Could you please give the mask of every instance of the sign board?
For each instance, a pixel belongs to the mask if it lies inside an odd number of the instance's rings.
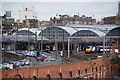
[[[115,52],[118,53],[119,52],[118,49],[115,49]]]

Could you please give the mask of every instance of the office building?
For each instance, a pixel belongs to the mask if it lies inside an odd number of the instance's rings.
[[[19,18],[21,22],[26,19],[37,19],[37,13],[35,11],[34,7],[25,7],[27,8],[23,8],[23,10],[19,10]]]

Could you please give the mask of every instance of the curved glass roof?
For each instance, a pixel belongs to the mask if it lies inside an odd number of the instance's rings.
[[[91,28],[96,29],[105,33],[105,34],[109,32],[111,30],[119,26],[120,25],[86,25],[74,24],[68,24],[65,26],[71,26],[77,28]]]
[[[71,35],[77,31],[76,29],[72,27],[60,26],[52,26],[54,27],[49,27],[45,29],[45,30],[54,28],[63,30],[70,34]],[[44,33],[44,30],[43,31]]]
[[[61,26],[57,26],[62,29],[63,29],[69,33],[71,35],[75,33],[76,31],[77,33],[77,29],[73,27]]]
[[[77,32],[72,35],[71,37],[85,37],[96,36],[100,36],[96,34],[96,33],[89,30],[81,30]]]
[[[106,35],[107,36],[120,36],[120,27],[116,27],[118,28],[115,28],[109,31]]]
[[[71,34],[75,32],[76,31],[72,28],[59,26],[55,26],[57,27],[49,27],[43,30],[41,35],[41,32],[39,35],[39,36],[43,35],[42,36],[48,39],[55,39],[56,38],[60,40],[67,39]]]
[[[97,36],[105,36],[105,32],[104,34],[103,32],[96,29],[86,28],[77,28],[78,31],[72,35],[70,36],[73,37],[84,37]]]
[[[27,34],[31,35],[35,35],[36,34],[32,32],[27,30],[20,30],[22,31],[18,31],[17,30],[16,35],[29,35]]]
[[[63,26],[55,26],[44,28],[33,28],[29,29],[29,30],[28,32],[28,28],[23,28],[19,30],[14,34],[19,35],[29,35],[27,34],[33,35],[37,34],[38,35],[37,38],[38,36],[41,40],[41,36],[40,38],[41,34],[44,38],[49,39],[56,39],[54,38],[61,40],[65,39],[66,41],[68,38],[69,37],[92,37],[96,36],[101,37],[106,35],[107,36],[120,36],[120,27],[116,27],[116,25],[109,25],[111,26],[107,25],[67,25]],[[107,32],[108,30],[107,34],[102,31],[105,31],[105,28],[108,28]],[[41,33],[42,30],[42,35]]]
[[[27,34],[33,35],[38,34],[36,35],[40,34],[41,30],[46,29],[44,28],[30,28],[28,32],[28,28],[24,28],[20,29],[13,34],[20,35],[29,35]]]

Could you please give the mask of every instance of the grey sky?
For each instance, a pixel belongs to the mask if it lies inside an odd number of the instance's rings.
[[[12,12],[12,17],[16,18],[14,19],[19,19],[19,10],[22,10],[24,6],[25,7],[34,6],[35,8],[35,10],[38,14],[38,19],[41,20],[49,20],[50,17],[53,17],[57,15],[55,14],[67,14],[72,16],[78,14],[78,12],[80,16],[83,15],[89,16],[93,16],[94,14],[94,17],[98,20],[99,18],[99,20],[104,17],[111,16],[115,16],[118,10],[118,3],[116,2],[3,2],[2,5],[2,16],[6,10],[11,10]]]

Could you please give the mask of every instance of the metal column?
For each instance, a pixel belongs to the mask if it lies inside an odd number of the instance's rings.
[[[70,58],[70,38],[68,38],[68,58]]]
[[[105,35],[103,38],[103,56],[105,56]]]

